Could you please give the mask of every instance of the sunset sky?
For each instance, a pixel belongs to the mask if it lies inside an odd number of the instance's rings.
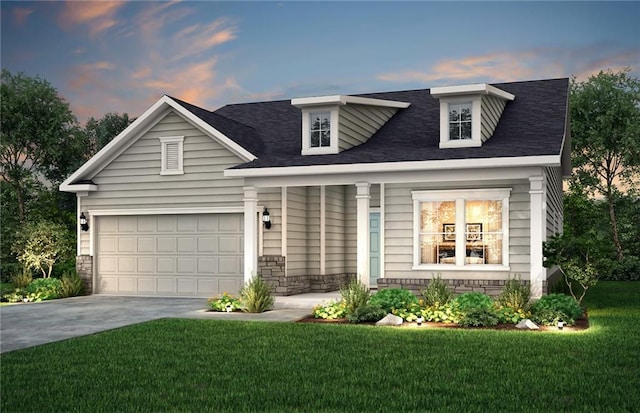
[[[165,93],[209,109],[232,103],[310,96],[400,90],[479,82],[495,82],[576,76],[581,80],[600,70],[631,67],[634,76],[640,76],[640,2],[222,2],[113,2],[91,1],[55,2],[1,1],[1,66],[14,73],[21,72],[48,80],[71,105],[73,112],[82,122],[91,116],[99,118],[108,112],[125,112],[137,117]]]

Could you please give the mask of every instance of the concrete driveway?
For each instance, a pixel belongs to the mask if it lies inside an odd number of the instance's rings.
[[[180,298],[130,297],[93,295],[56,300],[38,303],[19,304],[0,307],[0,353],[21,349],[81,336],[161,318],[189,318],[270,321],[295,321],[311,313],[309,305],[298,306],[276,301],[276,309],[260,314],[234,313],[229,314],[206,312],[206,299]]]

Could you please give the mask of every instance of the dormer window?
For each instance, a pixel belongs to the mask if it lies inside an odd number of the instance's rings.
[[[475,84],[469,85],[431,88],[431,95],[440,100],[440,141],[439,148],[479,147],[492,136],[503,111],[507,101],[515,100],[515,96],[507,92],[487,84]]]
[[[183,174],[183,154],[184,136],[178,136],[174,137],[160,137],[161,147],[161,168],[160,175],[176,175]]]
[[[331,147],[331,112],[327,111],[321,112],[310,112],[310,148]]]
[[[472,139],[472,106],[471,101],[467,103],[449,104],[449,140],[467,140]]]

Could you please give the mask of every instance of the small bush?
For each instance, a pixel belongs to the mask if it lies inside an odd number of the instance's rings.
[[[370,300],[370,304],[379,306],[387,313],[391,313],[393,309],[407,309],[410,305],[418,303],[418,299],[411,291],[404,289],[392,289],[385,289],[381,290],[372,296]]]
[[[425,321],[445,323],[458,323],[463,315],[460,312],[456,303],[452,301],[446,304],[437,304],[427,307],[422,310],[420,314],[424,317]]]
[[[412,303],[404,308],[394,309],[392,313],[402,318],[404,321],[411,322],[415,321],[421,313],[422,309],[418,303]]]
[[[352,323],[367,322],[374,321],[378,321],[386,316],[387,312],[382,308],[378,305],[366,304],[367,305],[360,306],[351,314],[347,315],[347,319]]]
[[[493,303],[492,298],[488,296],[479,292],[470,292],[468,293],[464,293],[456,297],[454,300],[458,307],[461,312],[465,313],[473,309],[491,309]]]
[[[82,279],[75,270],[73,270],[64,273],[61,279],[61,284],[60,297],[72,297],[82,295],[84,291],[84,284]]]
[[[38,297],[32,301],[46,300],[59,298],[61,294],[62,283],[59,279],[51,278],[39,278],[34,280],[28,285],[26,289],[29,294],[33,294]]]
[[[522,309],[514,309],[509,307],[497,306],[494,311],[496,315],[501,323],[511,323],[515,324],[524,319],[528,319],[531,315],[530,311]]]
[[[531,309],[531,319],[535,322],[545,325],[554,325],[560,320],[564,321],[567,325],[573,325],[578,318],[582,316],[582,310],[577,300],[570,296],[562,294],[550,294],[540,298],[537,302],[534,303]]]
[[[475,307],[468,310],[464,315],[459,322],[459,324],[465,327],[471,327],[494,326],[498,324],[499,320],[497,316],[492,309],[479,307]]]
[[[437,304],[446,304],[450,302],[454,297],[454,293],[450,286],[445,282],[441,278],[440,273],[433,278],[425,289],[421,291],[425,306],[433,306]]]
[[[23,267],[22,271],[13,275],[11,278],[11,282],[15,288],[19,288],[23,289],[27,287],[33,280],[32,274],[30,268]]]
[[[346,318],[346,307],[344,301],[332,301],[326,304],[322,305],[315,306],[313,310],[313,314],[315,318],[326,319],[333,319]]]
[[[259,276],[254,276],[251,280],[244,285],[240,293],[244,311],[252,313],[260,313],[269,310],[273,307],[275,301],[271,293],[271,287]]]
[[[358,308],[362,307],[368,304],[370,297],[370,293],[367,287],[356,280],[352,280],[351,282],[340,289],[341,295],[345,305],[347,317],[354,314]]]
[[[228,306],[230,311],[236,311],[242,309],[242,304],[240,298],[238,298],[225,292],[221,296],[208,299],[208,305],[212,311],[221,312],[226,312]]]

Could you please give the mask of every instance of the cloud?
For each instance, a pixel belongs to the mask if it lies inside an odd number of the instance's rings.
[[[480,81],[503,82],[533,79],[576,76],[583,80],[603,69],[619,70],[625,67],[634,67],[640,70],[640,50],[619,50],[611,45],[597,44],[578,49],[547,47],[515,52],[498,52],[452,59],[446,59],[438,61],[425,71],[417,70],[405,70],[380,74],[375,77],[379,80],[400,83],[437,84],[460,82]]]
[[[26,21],[29,16],[34,12],[34,10],[29,8],[16,7],[13,11],[14,19],[15,23],[19,25],[23,25]]]
[[[187,27],[179,32],[174,36],[173,41],[176,45],[180,45],[181,52],[175,56],[176,60],[202,53],[214,47],[230,41],[236,38],[237,27],[232,22],[224,18],[220,18],[207,25],[198,24]]]
[[[116,18],[117,11],[126,4],[126,2],[110,1],[67,1],[64,8],[58,18],[58,21],[61,27],[68,30],[77,25],[84,25],[89,27],[89,32],[91,37],[95,37],[116,26],[119,22]]]

